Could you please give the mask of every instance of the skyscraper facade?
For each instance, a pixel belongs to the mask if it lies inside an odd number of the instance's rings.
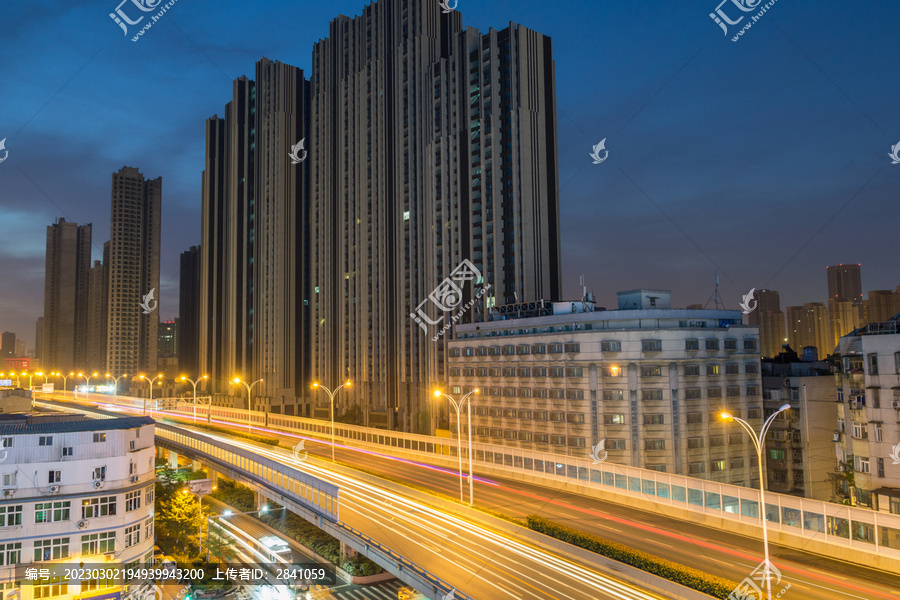
[[[108,294],[107,371],[115,375],[124,373],[135,374],[156,371],[157,364],[159,277],[161,200],[162,178],[146,180],[136,167],[124,167],[112,175],[111,232],[109,245]]]
[[[108,332],[108,289],[109,283],[105,266],[102,261],[96,260],[90,271],[90,289],[89,293],[87,355],[87,362],[83,367],[91,371],[105,370],[107,363],[106,348]],[[108,249],[108,241],[104,246],[104,250]]]
[[[785,314],[781,311],[779,294],[776,290],[761,289],[756,292],[757,308],[748,315],[748,324],[759,327],[761,356],[770,358],[776,356],[782,351],[782,346],[785,342]]]
[[[199,350],[199,317],[200,295],[200,246],[193,246],[187,251],[183,252],[180,256],[179,315],[177,346],[177,353],[179,364],[179,369],[191,378],[202,376],[199,372],[198,354]]]
[[[310,291],[312,375],[330,383],[352,378],[351,402],[360,404],[373,425],[428,431],[432,388],[446,381],[444,338],[435,340],[410,317],[464,259],[481,273],[458,304],[469,306],[460,322],[480,320],[492,304],[556,298],[560,290],[555,80],[550,39],[518,25],[482,34],[470,28],[463,31],[459,12],[442,14],[438,3],[386,0],[368,5],[358,18],[339,17],[330,24],[329,35],[314,46],[310,87],[310,204]],[[426,312],[432,322],[444,316],[430,303]]]
[[[46,368],[61,371],[86,368],[88,331],[89,283],[92,226],[67,222],[60,217],[55,224],[48,226],[45,262],[44,317],[42,348],[42,363]]]
[[[860,264],[839,264],[826,267],[829,299],[844,300],[860,303],[862,302],[862,291],[860,271]]]
[[[801,355],[803,347],[816,347],[818,355],[818,359],[822,360],[834,351],[834,346],[831,342],[827,308],[823,302],[812,302],[799,306],[787,306],[787,316],[788,326],[787,335],[791,348]]]
[[[200,257],[199,371],[209,375],[213,393],[243,395],[229,383],[236,376],[247,381],[264,380],[254,389],[255,407],[276,412],[309,415],[309,410],[300,399],[309,387],[307,317],[308,296],[306,219],[308,212],[306,163],[292,159],[293,148],[306,138],[308,84],[299,68],[263,58],[256,65],[255,81],[242,76],[233,83],[233,100],[226,106],[224,118],[212,117],[207,122]],[[298,148],[298,159],[307,152]]]
[[[870,290],[867,295],[867,299],[863,301],[864,309],[864,315],[863,322],[866,324],[884,322],[889,320],[900,312],[900,285],[894,290]]]
[[[42,359],[43,345],[43,326],[44,320],[42,316],[37,319],[36,323],[35,334],[35,349],[34,358],[39,361]]]

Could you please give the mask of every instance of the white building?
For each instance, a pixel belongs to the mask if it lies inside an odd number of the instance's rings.
[[[736,423],[727,424],[718,417],[723,409],[748,420],[758,430],[763,416],[758,328],[741,325],[740,311],[671,309],[668,290],[639,290],[619,293],[619,311],[594,310],[592,302],[533,303],[495,308],[492,321],[459,325],[448,349],[449,391],[454,397],[479,387],[482,394],[472,397],[474,440],[559,453],[587,456],[592,446],[603,440],[611,462],[742,485],[758,485],[756,458],[748,437]],[[454,414],[450,430],[455,431]]]
[[[152,564],[154,537],[154,421],[148,417],[130,417],[95,420],[81,415],[11,414],[0,416],[0,590],[18,589],[22,599],[79,597],[84,598],[106,597],[122,589],[113,582],[97,579],[69,585],[59,580],[33,582],[27,579],[28,570],[46,568],[58,572],[65,567],[137,567]]]
[[[867,506],[879,511],[900,514],[900,314],[886,322],[869,324],[841,338],[836,351],[841,358],[838,393],[838,430],[840,437],[838,448],[840,493],[856,505]]]

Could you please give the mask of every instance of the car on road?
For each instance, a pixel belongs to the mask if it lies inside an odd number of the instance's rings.
[[[398,600],[427,600],[426,596],[423,595],[416,590],[412,588],[408,587],[403,587],[398,590]]]

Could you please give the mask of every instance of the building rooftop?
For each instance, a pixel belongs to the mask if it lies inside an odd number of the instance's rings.
[[[57,414],[14,414],[4,415],[0,414],[0,435],[14,435],[116,430],[131,429],[155,423],[154,419],[145,416],[123,417],[107,419],[88,419],[85,415]]]

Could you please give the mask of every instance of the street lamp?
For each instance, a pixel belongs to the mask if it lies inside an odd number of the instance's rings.
[[[152,386],[156,379],[160,379],[164,377],[161,373],[149,380],[143,373],[138,378],[149,381],[150,385],[150,392],[149,390],[150,397],[149,399],[152,404]],[[143,414],[146,414],[147,406],[147,401],[145,399],[143,409]]]
[[[129,376],[127,374],[123,374],[117,377],[113,377],[110,373],[106,373],[107,380],[108,379],[113,379],[115,382],[114,395],[114,399],[117,399],[118,387],[118,383],[119,379]]]
[[[736,421],[749,433],[758,457],[758,465],[760,480],[760,492],[761,514],[764,538],[764,573],[767,585],[767,594],[768,600],[772,600],[771,581],[765,500],[764,496],[766,479],[763,465],[764,449],[763,445],[768,430],[777,415],[782,412],[791,408],[790,404],[784,404],[765,421],[758,436],[747,422],[726,412],[720,413],[720,418],[727,422]]]
[[[263,381],[262,378],[250,384],[241,380],[239,377],[235,377],[232,381],[233,384],[242,384],[246,387],[248,394],[248,432],[252,431],[251,410],[251,393],[253,386]]]
[[[46,375],[42,372],[36,372],[35,374],[42,377],[42,384],[45,383],[48,376],[49,375]]]
[[[457,413],[458,452],[460,495],[460,501],[463,502],[462,470],[461,449],[461,436],[460,415],[462,406],[471,395],[479,393],[479,389],[477,387],[463,396],[458,403],[455,399],[439,390],[435,390],[433,395],[437,398],[443,397],[450,401]],[[471,400],[469,400],[468,408],[468,447],[469,469],[470,506],[473,505],[474,497],[474,490],[472,458],[472,439],[471,416]]]
[[[196,421],[196,408],[197,400],[196,391],[196,387],[199,382],[208,378],[207,374],[195,381],[183,376],[179,379],[190,382],[193,386],[193,420]]]
[[[206,491],[202,490],[195,492],[188,488],[182,490],[183,493],[194,495],[198,500],[198,508],[202,518],[202,497],[209,494],[213,491],[217,489],[217,486],[213,486],[210,490]],[[198,538],[198,545],[199,543],[198,554],[202,549],[202,520],[199,525]],[[209,538],[209,532],[206,537]],[[207,528],[208,526],[208,518],[207,520]]]
[[[33,373],[30,373],[24,370],[21,374],[22,377],[27,376],[29,377],[29,391],[32,387],[33,381]]]
[[[75,376],[74,372],[71,372],[67,375],[64,374],[59,372],[54,372],[56,373],[51,373],[51,376],[60,377],[64,379],[64,392],[68,391],[67,390],[67,378],[70,376]]]
[[[311,387],[314,389],[323,389],[328,395],[330,400],[331,412],[331,438],[332,460],[335,461],[334,423],[334,395],[342,388],[351,386],[351,382],[349,379],[332,391],[328,388],[319,384],[318,382],[314,382]]]

